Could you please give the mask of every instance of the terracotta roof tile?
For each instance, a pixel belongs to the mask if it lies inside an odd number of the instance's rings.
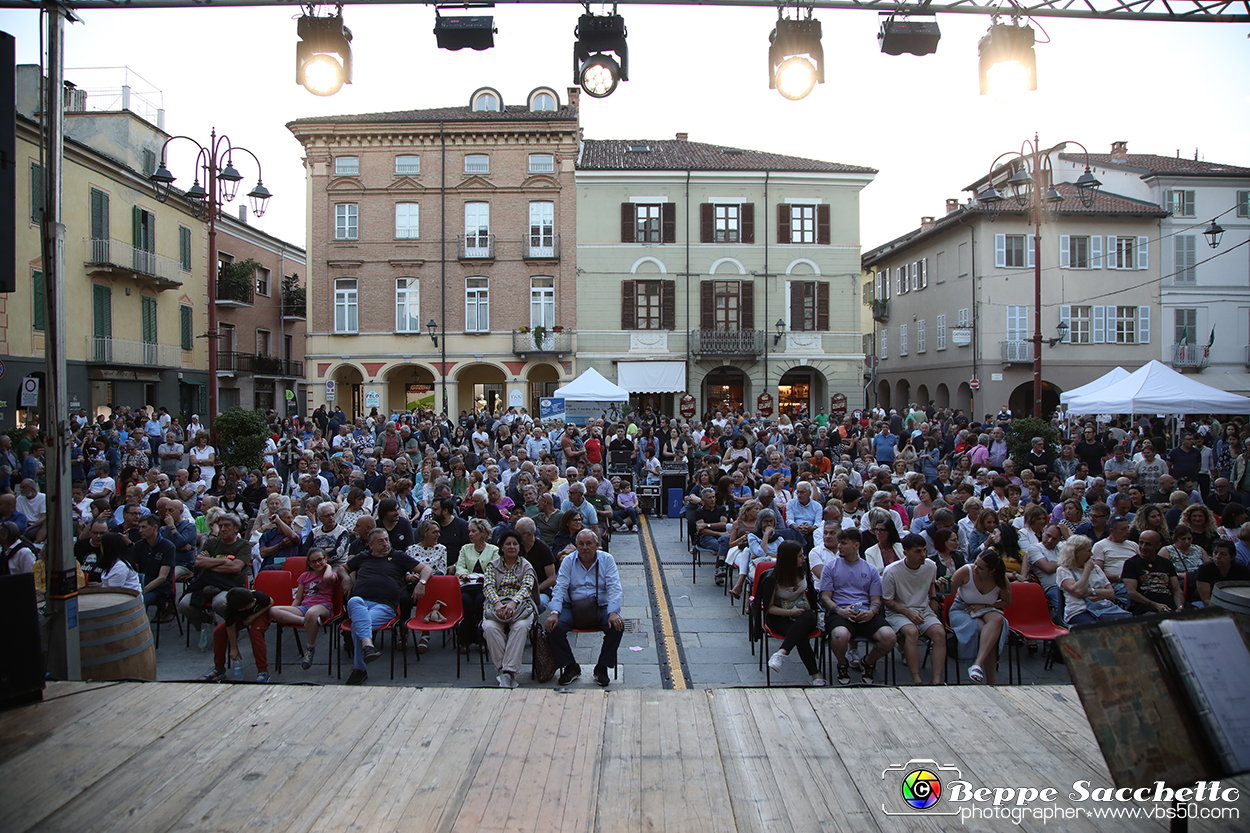
[[[565,103],[556,111],[530,111],[526,105],[508,105],[501,111],[475,111],[468,106],[317,117],[298,119],[288,123],[289,127],[328,123],[349,124],[374,124],[460,122],[495,123],[526,121],[578,121],[577,109]]]
[[[1112,167],[1130,168],[1153,174],[1184,174],[1207,175],[1250,176],[1250,168],[1189,159],[1148,154],[1131,154],[1121,157],[1117,157],[1110,154],[1089,154],[1090,164]],[[1064,153],[1060,155],[1064,160],[1083,162],[1085,158],[1083,154]]]
[[[586,171],[607,170],[673,170],[726,171],[763,170],[828,173],[878,173],[872,168],[803,158],[759,151],[681,140],[585,140],[577,169]]]

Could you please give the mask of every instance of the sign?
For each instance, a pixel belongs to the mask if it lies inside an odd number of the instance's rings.
[[[679,412],[681,417],[685,419],[690,419],[695,417],[697,408],[696,400],[693,395],[686,393],[680,398],[679,405]]]
[[[774,409],[774,400],[771,394],[767,393],[762,393],[757,398],[757,411],[759,416],[764,417],[770,417]]]
[[[860,409],[857,409],[852,412],[853,419],[857,422],[862,421],[864,416],[864,412]]]
[[[1003,381],[1003,373],[991,373],[991,381]]]
[[[294,391],[290,389],[286,389],[284,394],[285,398],[288,402],[295,400],[295,395]]]
[[[623,403],[615,403],[611,402],[564,400],[564,421],[584,426],[589,420],[602,418],[618,422],[622,417]]]
[[[410,384],[406,386],[405,409],[411,411],[416,409],[433,410],[435,403],[435,393],[432,385],[416,384]]]
[[[335,400],[336,390],[336,384],[334,380],[327,380],[325,383],[325,398],[327,402],[332,402]]]
[[[541,397],[539,403],[539,417],[541,421],[554,420],[564,420],[565,416],[565,401],[563,398],[547,397]]]
[[[969,385],[972,390],[979,390],[980,384],[978,379],[974,378],[969,381]]]
[[[381,407],[381,398],[379,390],[369,390],[365,393],[364,402],[364,408],[376,408]]]
[[[77,410],[81,409],[81,404],[80,400],[77,395],[71,395],[70,402],[69,406],[71,410]]]
[[[37,407],[39,394],[39,381],[37,377],[29,376],[23,378],[21,385],[20,407],[25,408]]]
[[[2,361],[0,361],[0,377],[2,377],[4,373],[4,366]]]
[[[966,346],[970,344],[972,340],[972,329],[965,327],[952,328],[951,335],[952,343],[957,346]]]
[[[846,416],[847,408],[847,398],[845,394],[841,393],[836,393],[831,398],[831,406],[830,411],[831,417],[841,419]]]
[[[524,393],[519,388],[515,388],[508,393],[508,403],[510,407],[522,407],[524,404]]]

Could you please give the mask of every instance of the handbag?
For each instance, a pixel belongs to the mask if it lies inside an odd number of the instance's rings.
[[[598,562],[596,558],[595,571],[595,584],[596,592],[595,596],[570,601],[570,608],[573,619],[573,630],[601,630],[602,622],[597,595],[598,583]]]
[[[547,633],[538,621],[531,628],[532,654],[532,670],[531,675],[533,680],[540,683],[547,683],[554,677],[558,667],[547,637]]]

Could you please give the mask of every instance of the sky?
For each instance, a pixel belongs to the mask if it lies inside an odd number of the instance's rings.
[[[1130,152],[1176,155],[1250,167],[1250,25],[1039,19],[1037,48],[1038,90],[1009,105],[977,93],[977,43],[991,22],[985,15],[940,15],[942,38],[936,55],[887,56],[878,52],[876,13],[854,10],[817,10],[822,26],[827,81],[802,101],[787,101],[767,86],[767,49],[776,9],[621,6],[628,30],[630,79],[604,100],[582,97],[581,123],[586,138],[665,139],[686,131],[692,140],[877,168],[880,173],[861,195],[861,242],[865,251],[918,227],[921,216],[943,214],[946,198],[969,198],[961,189],[985,173],[995,158],[1039,134],[1043,145],[1071,139],[1104,154],[1117,139],[1127,141]],[[507,6],[493,9],[498,35],[491,51],[436,49],[432,7],[347,6],[343,17],[353,33],[354,83],[330,98],[315,97],[294,82],[297,7],[90,10],[66,30],[67,79],[89,89],[110,74],[74,68],[126,66],[161,92],[168,131],[206,141],[213,126],[261,158],[265,184],[274,195],[268,213],[253,224],[300,246],[305,242],[305,185],[301,149],[284,124],[301,117],[466,105],[475,88],[499,88],[506,103],[522,103],[535,86],[554,86],[563,100],[572,81],[573,30],[581,7],[574,5]],[[16,36],[18,64],[39,62],[39,14],[33,11],[0,9],[0,29]],[[171,144],[171,169],[185,188],[191,175],[190,143]],[[241,195],[254,185],[255,167],[242,155],[234,161],[245,177]]]

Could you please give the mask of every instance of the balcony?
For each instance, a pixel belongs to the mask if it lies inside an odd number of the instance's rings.
[[[889,300],[874,299],[871,303],[872,313],[873,320],[884,323],[889,321]]]
[[[217,305],[221,308],[237,308],[253,306],[255,286],[250,279],[243,281],[232,280],[228,277],[219,275],[217,282]]]
[[[113,239],[99,239],[85,238],[84,242],[85,248],[85,262],[88,274],[131,279],[143,286],[148,286],[159,291],[181,287],[183,272],[179,261],[156,254]]]
[[[568,330],[557,332],[547,331],[537,339],[534,332],[512,331],[513,352],[521,356],[526,356],[532,354],[554,354],[562,356],[573,352],[573,332]]]
[[[303,377],[303,361],[284,360],[275,356],[243,353],[232,351],[218,351],[217,370],[219,374],[233,374],[244,373],[282,378]]]
[[[1182,369],[1187,368],[1200,370],[1208,366],[1210,362],[1209,349],[1206,345],[1174,345],[1172,349],[1172,367]],[[1250,358],[1250,348],[1248,348],[1248,358]]]
[[[765,338],[769,335],[763,330],[695,330],[690,332],[691,342],[691,353],[699,355],[728,356],[758,356],[764,352]]]
[[[560,256],[560,235],[529,235],[523,242],[523,258],[528,259],[547,259],[558,260]]]
[[[1002,362],[1006,364],[1021,363],[1032,364],[1034,360],[1033,342],[1025,340],[1011,340],[1001,342]]]
[[[478,235],[461,235],[457,237],[458,259],[493,259],[495,255],[495,234],[480,234]]]
[[[87,341],[87,349],[88,361],[94,363],[129,365],[153,367],[176,368],[181,366],[182,351],[180,346],[130,341],[106,337],[88,336]]]

